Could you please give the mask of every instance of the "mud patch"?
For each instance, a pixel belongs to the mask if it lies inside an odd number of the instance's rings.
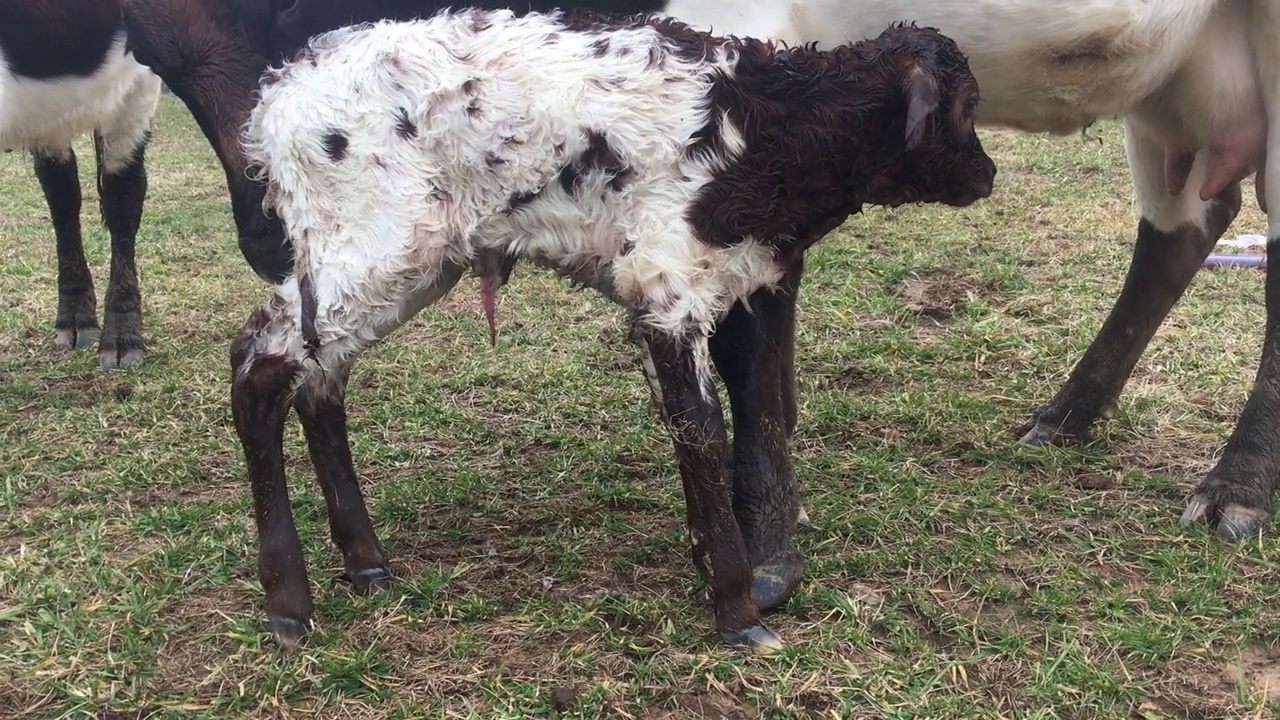
[[[1086,490],[1106,490],[1114,488],[1117,483],[1119,473],[1112,471],[1086,471],[1075,475],[1073,479],[1075,485],[1081,489]]]
[[[1226,670],[1232,682],[1238,684],[1243,683],[1243,689],[1251,696],[1272,701],[1280,700],[1280,648],[1252,646],[1242,649],[1238,661],[1228,663]]]
[[[990,284],[984,285],[977,283],[974,279],[945,268],[934,268],[921,271],[903,280],[895,289],[895,293],[913,314],[940,320],[953,316],[979,297],[989,297],[996,294],[997,289]]]
[[[854,365],[838,371],[819,375],[815,378],[815,382],[818,387],[872,394],[883,393],[893,387],[893,378],[886,374]]]
[[[663,708],[641,716],[642,720],[756,720],[761,717],[760,709],[755,705],[721,692],[710,692],[678,695],[673,701],[664,704]]]
[[[88,408],[107,403],[122,403],[128,401],[134,394],[133,384],[119,381],[106,373],[96,371],[83,376],[66,378],[34,388],[29,401],[16,408],[16,412],[21,413],[37,412],[47,409],[50,404],[83,408]]]

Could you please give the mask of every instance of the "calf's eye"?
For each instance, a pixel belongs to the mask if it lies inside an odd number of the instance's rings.
[[[972,116],[976,111],[978,104],[978,97],[970,97],[965,102],[963,106],[963,111],[965,116],[968,117]]]

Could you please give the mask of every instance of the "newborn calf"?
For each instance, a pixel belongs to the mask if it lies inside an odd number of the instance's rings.
[[[932,29],[893,26],[876,39],[825,51],[707,35],[676,21],[643,16],[611,18],[584,11],[527,15],[471,9],[411,22],[365,25],[321,35],[288,64],[268,72],[247,128],[247,156],[268,183],[268,203],[285,222],[295,253],[294,273],[250,319],[231,347],[233,413],[251,475],[260,545],[259,570],[272,632],[285,647],[300,641],[313,606],[283,476],[282,429],[291,401],[297,407],[349,580],[362,590],[391,580],[357,484],[347,439],[343,392],[355,356],[447,293],[470,270],[489,294],[502,285],[516,260],[529,260],[602,292],[628,311],[645,351],[653,394],[674,441],[684,484],[692,554],[712,590],[717,628],[724,641],[764,649],[781,645],[750,598],[751,568],[730,506],[724,423],[711,373],[707,336],[733,303],[778,282],[792,260],[866,203],[942,202],[960,207],[990,195],[995,169],[973,130],[979,90],[955,44]]]

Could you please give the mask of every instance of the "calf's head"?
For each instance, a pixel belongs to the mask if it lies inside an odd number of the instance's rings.
[[[995,164],[982,148],[973,123],[979,100],[979,88],[963,54],[952,40],[932,28],[898,25],[885,30],[874,42],[879,54],[875,61],[888,92],[896,94],[898,112],[890,114],[891,126],[886,130],[891,141],[869,183],[869,202],[893,206],[911,202],[939,202],[960,207],[989,196],[994,186]]]
[[[259,78],[270,62],[278,56],[272,34],[278,13],[293,5],[293,0],[124,0],[122,6],[128,49],[138,61],[160,76],[174,95],[185,103],[211,144],[225,172],[241,249],[251,267],[263,278],[278,282],[288,274],[293,259],[280,222],[263,210],[264,186],[246,176],[246,166],[240,133],[254,105]]]

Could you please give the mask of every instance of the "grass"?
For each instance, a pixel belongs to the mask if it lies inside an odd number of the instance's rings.
[[[1116,415],[1085,448],[1038,450],[1016,447],[1009,429],[1056,390],[1097,330],[1120,285],[1136,225],[1118,125],[1104,122],[1087,137],[983,136],[1000,167],[996,198],[960,211],[938,208],[871,209],[811,252],[798,339],[802,406],[796,463],[815,528],[799,536],[809,562],[801,589],[770,621],[789,644],[778,658],[755,658],[719,646],[685,554],[679,481],[619,313],[593,293],[572,292],[544,272],[522,269],[504,293],[497,350],[490,349],[473,284],[415,320],[357,364],[350,395],[353,448],[376,523],[402,581],[385,593],[355,598],[336,577],[340,569],[295,421],[286,430],[294,501],[317,599],[316,628],[303,652],[282,656],[262,631],[248,486],[227,407],[227,341],[269,289],[249,272],[235,247],[222,173],[185,109],[165,96],[150,157],[151,190],[138,250],[150,355],[141,370],[103,373],[93,352],[54,352],[55,258],[47,211],[24,157],[0,157],[0,479],[0,718],[126,717],[517,718],[919,718],[1274,717],[1280,710],[1280,544],[1271,536],[1235,547],[1176,524],[1186,493],[1212,465],[1253,377],[1263,319],[1260,273],[1237,270],[1202,272],[1139,364]],[[85,166],[87,249],[103,294],[108,250]],[[1261,232],[1264,219],[1250,206],[1233,230]]]

